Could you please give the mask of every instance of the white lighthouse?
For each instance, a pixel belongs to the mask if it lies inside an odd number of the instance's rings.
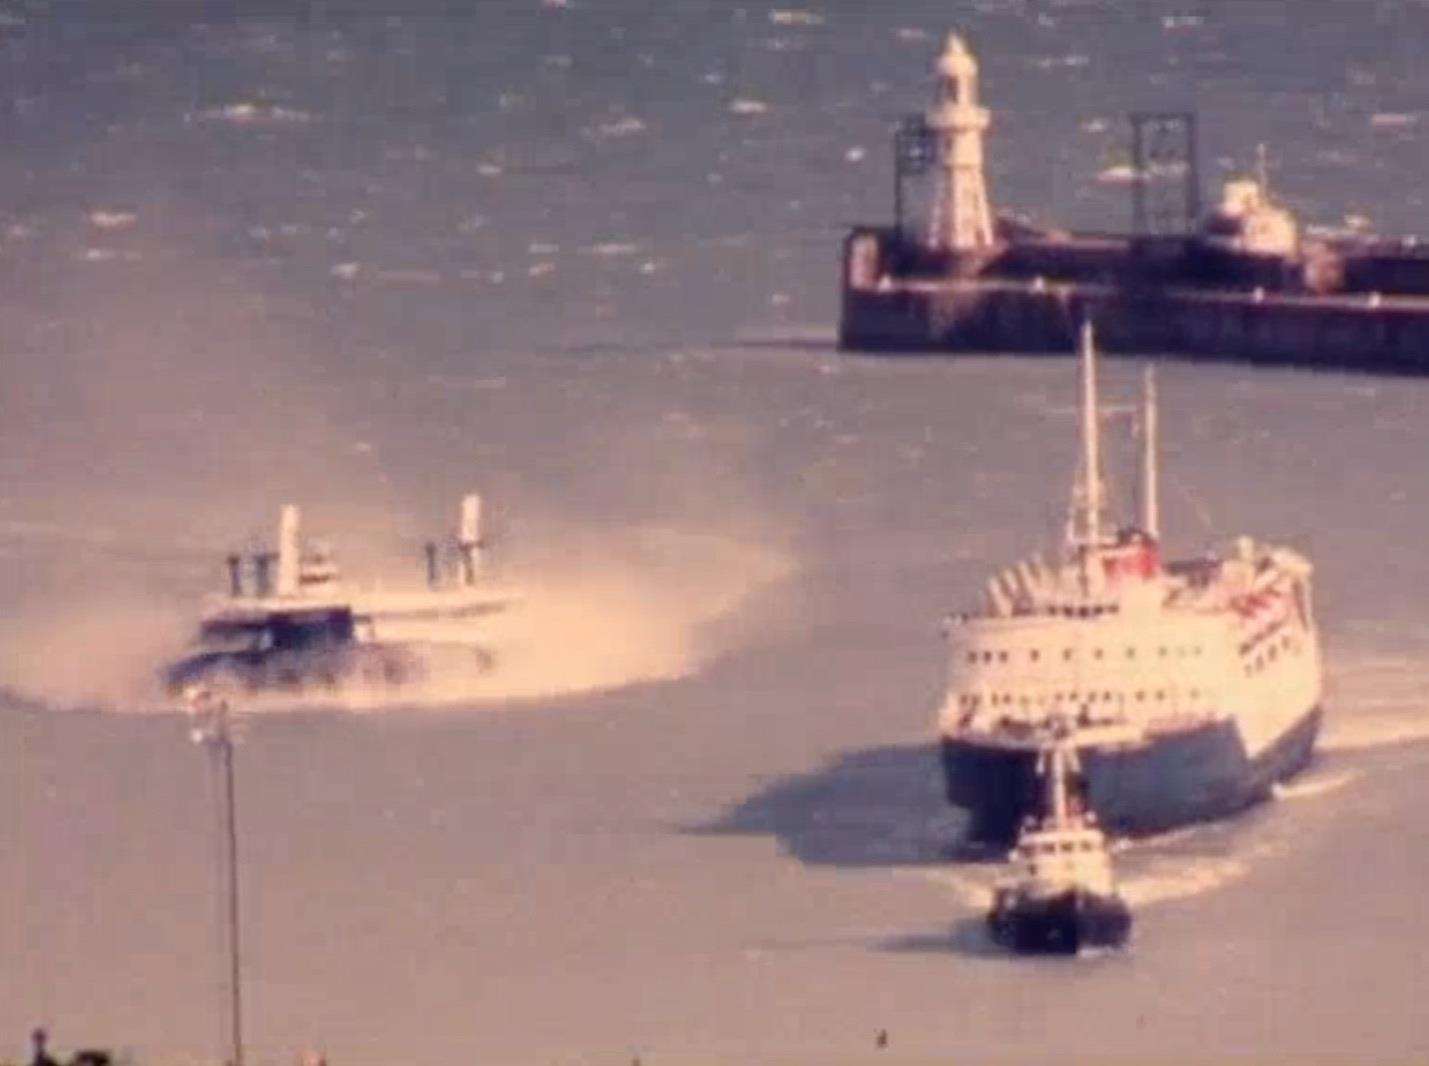
[[[928,243],[934,250],[960,252],[988,249],[994,242],[992,218],[985,186],[983,164],[983,136],[990,123],[989,111],[978,103],[978,63],[960,36],[951,33],[937,64],[937,96],[926,118],[937,142],[938,173]]]

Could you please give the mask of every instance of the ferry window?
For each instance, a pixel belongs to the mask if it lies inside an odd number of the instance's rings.
[[[1156,700],[1163,700],[1166,698],[1166,694],[1164,690],[1158,690],[1155,695]]]
[[[1126,650],[1126,656],[1129,658],[1134,658],[1136,653],[1136,649],[1132,647],[1128,647]]]
[[[1061,850],[1065,853],[1072,853],[1075,849],[1074,843],[1070,842],[1066,842],[1061,845]]]
[[[1144,701],[1146,697],[1146,693],[1143,691],[1136,691],[1135,697],[1137,701]]]
[[[1158,649],[1159,657],[1167,657],[1168,653],[1168,649],[1164,646],[1163,646]]]
[[[983,661],[986,663],[991,663],[993,660],[993,654],[990,650],[983,653]]]
[[[1069,648],[1064,650],[1063,657],[1065,661],[1070,661],[1073,657],[1073,650]]]
[[[973,651],[968,653],[967,658],[968,663],[976,663],[978,660],[978,656],[977,652]]]
[[[1036,649],[1030,650],[1030,657],[1031,661],[1035,662],[1039,660],[1040,656],[1040,652]]]
[[[1093,657],[1096,659],[1100,659],[1103,657],[1103,653],[1102,649],[1098,648],[1093,650]]]
[[[1103,697],[1104,701],[1109,702],[1113,701],[1113,694],[1109,691],[1103,693]]]

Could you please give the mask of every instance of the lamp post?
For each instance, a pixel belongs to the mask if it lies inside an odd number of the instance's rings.
[[[228,953],[226,973],[228,997],[228,1066],[243,1066],[240,932],[236,808],[234,778],[234,735],[228,702],[205,688],[193,688],[185,692],[186,708],[194,722],[190,735],[192,740],[210,751],[216,780],[222,854],[219,882],[226,897],[224,912]]]

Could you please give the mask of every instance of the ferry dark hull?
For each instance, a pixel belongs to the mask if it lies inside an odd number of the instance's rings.
[[[1054,896],[1034,897],[1012,892],[1000,895],[988,917],[989,931],[996,942],[1018,953],[1075,954],[1084,948],[1112,948],[1124,946],[1130,935],[1133,920],[1128,905],[1118,897],[1099,895],[1081,890],[1071,890]]]
[[[1221,722],[1167,737],[1130,750],[1079,748],[1086,798],[1103,827],[1116,834],[1143,835],[1228,816],[1269,797],[1273,785],[1303,769],[1311,759],[1322,716],[1320,707],[1309,711],[1257,758],[1249,758],[1233,722]],[[989,843],[1011,845],[1024,818],[1039,812],[1041,790],[1035,751],[1001,748],[946,736],[941,745],[948,800],[971,814],[971,837]]]

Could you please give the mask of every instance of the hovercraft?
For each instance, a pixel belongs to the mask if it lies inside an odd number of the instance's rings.
[[[484,577],[480,497],[471,494],[462,500],[459,532],[454,540],[456,566],[443,566],[443,551],[434,541],[426,544],[427,587],[409,592],[348,590],[327,545],[302,540],[299,508],[288,504],[281,511],[277,551],[228,556],[229,594],[203,611],[193,649],[163,670],[163,684],[173,694],[198,686],[221,692],[298,694],[356,687],[400,688],[419,684],[447,671],[474,673],[489,670],[495,663],[489,630],[492,617],[512,608],[514,597]]]

